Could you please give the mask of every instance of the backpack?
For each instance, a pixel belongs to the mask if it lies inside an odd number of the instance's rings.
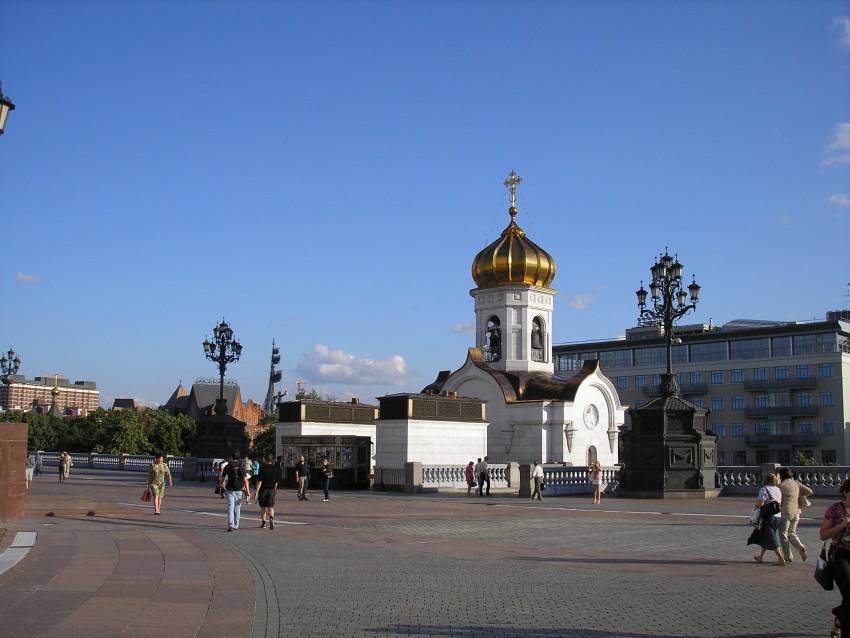
[[[241,462],[237,461],[229,461],[224,475],[227,477],[226,489],[230,491],[239,491],[243,490],[245,474]]]

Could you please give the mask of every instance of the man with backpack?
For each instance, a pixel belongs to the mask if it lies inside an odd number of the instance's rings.
[[[243,495],[248,493],[248,480],[243,467],[238,450],[234,450],[229,461],[222,467],[219,481],[222,488],[226,490],[228,521],[228,533],[239,528],[242,501]]]

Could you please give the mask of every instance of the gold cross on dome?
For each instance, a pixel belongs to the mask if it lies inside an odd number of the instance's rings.
[[[517,175],[515,171],[511,170],[509,177],[503,184],[510,189],[511,201],[511,208],[515,208],[516,185],[522,182],[522,178]]]

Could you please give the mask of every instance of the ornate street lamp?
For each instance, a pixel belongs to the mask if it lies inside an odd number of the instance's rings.
[[[21,361],[14,351],[10,348],[7,353],[0,358],[0,380],[7,385],[10,383],[9,376],[17,374],[20,367]]]
[[[0,82],[0,136],[4,133],[6,122],[9,112],[15,109],[15,106],[7,97],[3,96],[2,89],[2,82]]]
[[[241,355],[242,347],[233,337],[233,330],[223,319],[221,323],[213,329],[214,339],[211,343],[206,337],[203,343],[206,358],[218,364],[220,376],[220,394],[214,409],[216,414],[227,414],[227,405],[223,395],[224,378],[227,364],[238,361]]]
[[[640,310],[639,325],[661,325],[666,342],[666,374],[661,375],[660,393],[662,397],[674,397],[679,395],[678,383],[672,371],[673,323],[695,308],[699,297],[700,286],[694,280],[685,290],[682,280],[683,265],[676,258],[670,257],[666,248],[664,253],[650,270],[652,275],[649,293],[643,287],[643,280],[640,288],[636,293]],[[651,306],[647,307],[647,297],[650,293]],[[687,302],[690,294],[690,303]]]

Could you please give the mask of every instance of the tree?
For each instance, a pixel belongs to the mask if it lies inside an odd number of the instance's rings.
[[[264,457],[266,454],[270,454],[274,455],[276,451],[276,426],[272,424],[266,427],[258,434],[254,438],[252,450],[253,454],[258,454]]]

